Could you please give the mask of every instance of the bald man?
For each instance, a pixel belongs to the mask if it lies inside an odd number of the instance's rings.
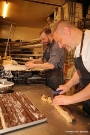
[[[73,76],[66,84],[62,85],[61,84],[57,90],[63,90],[60,94],[60,95],[55,97],[53,101],[53,104],[56,105],[67,105],[76,103],[84,101],[83,104],[83,110],[90,114],[90,30],[86,30],[85,32],[82,31],[76,27],[70,22],[66,20],[60,20],[56,25],[53,32],[53,37],[55,41],[56,41],[60,48],[65,48],[69,51],[70,51],[75,48],[76,48],[74,58],[75,63],[76,71]],[[65,93],[71,89],[69,88],[79,83],[80,83],[81,89],[81,91],[71,96],[62,95]]]

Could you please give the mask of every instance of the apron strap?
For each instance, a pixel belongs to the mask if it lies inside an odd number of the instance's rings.
[[[80,57],[81,55],[83,45],[84,37],[84,33],[83,31],[82,37],[80,50]]]

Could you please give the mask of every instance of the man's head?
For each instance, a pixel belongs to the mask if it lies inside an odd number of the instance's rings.
[[[52,34],[51,29],[47,28],[45,28],[40,32],[40,36],[41,42],[43,45],[49,45],[52,41],[52,36],[51,32]]]
[[[73,39],[75,39],[74,36],[74,32],[76,29],[76,28],[71,22],[64,20],[62,20],[58,22],[55,26],[53,32],[53,37],[54,39],[58,44],[60,48],[64,47],[65,48],[69,51],[75,48],[76,46],[75,40]]]

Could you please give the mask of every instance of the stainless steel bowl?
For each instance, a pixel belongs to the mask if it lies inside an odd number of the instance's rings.
[[[13,82],[5,81],[6,82],[3,81],[1,82],[0,83],[0,94],[5,93],[12,89],[12,88],[14,84]]]

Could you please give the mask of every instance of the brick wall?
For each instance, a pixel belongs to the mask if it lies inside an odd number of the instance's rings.
[[[78,26],[78,22],[81,18],[82,19],[83,16],[82,13],[83,15],[82,11],[83,13],[82,4],[80,3],[76,3],[76,6],[74,2],[73,1],[73,6],[72,4],[71,6],[72,3],[68,2],[65,4],[61,7],[60,7],[54,11],[54,16],[53,20],[50,21],[50,19],[48,16],[47,21],[48,23],[50,28],[52,29],[52,28],[56,22],[57,22],[62,19],[66,19],[71,21],[74,22],[75,22],[75,26]],[[75,5],[75,9],[73,9],[73,12],[72,9],[72,5],[73,7],[74,8]],[[90,8],[89,11],[90,13]]]

